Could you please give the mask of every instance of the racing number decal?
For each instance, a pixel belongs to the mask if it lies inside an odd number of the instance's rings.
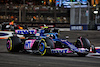
[[[46,49],[44,49],[48,46],[47,45],[45,41],[45,39],[41,39],[39,45],[39,49],[40,53],[42,56],[46,54]]]

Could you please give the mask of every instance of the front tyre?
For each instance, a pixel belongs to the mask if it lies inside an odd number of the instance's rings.
[[[85,48],[89,50],[85,52],[87,53],[76,53],[80,56],[86,56],[90,51],[90,46],[91,46],[90,42],[87,38],[79,37],[75,45],[77,48]]]
[[[47,43],[46,43],[45,39],[41,39],[39,43],[38,48],[39,52],[42,56],[46,54],[47,51],[46,46],[47,48]]]

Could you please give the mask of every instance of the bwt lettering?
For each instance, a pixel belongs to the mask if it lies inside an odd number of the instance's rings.
[[[35,34],[35,30],[28,30],[30,31],[26,30],[19,30],[15,33],[20,34]]]
[[[52,48],[51,52],[54,53],[67,53],[68,50],[53,50]]]

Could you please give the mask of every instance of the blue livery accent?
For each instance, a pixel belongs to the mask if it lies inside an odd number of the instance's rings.
[[[70,47],[72,51],[77,52],[79,52],[78,48],[76,47],[71,43],[65,40],[60,39],[56,39],[53,41],[58,41],[63,43],[69,47]]]
[[[99,53],[100,53],[100,49],[96,49],[96,52]]]
[[[5,36],[10,34],[4,33],[0,33],[0,36]]]

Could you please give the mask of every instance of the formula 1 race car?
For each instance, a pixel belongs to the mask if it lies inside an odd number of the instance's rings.
[[[1,25],[1,30],[4,31],[13,31],[17,29],[23,29],[23,27],[15,23],[14,24],[14,20],[10,22],[3,22]],[[26,26],[25,24],[24,29]]]
[[[34,30],[17,30],[15,31],[17,34],[13,34],[13,36],[9,37],[7,40],[7,50],[10,52],[17,52],[21,51],[26,52],[38,53],[42,55],[42,56],[48,54],[60,54],[60,55],[71,53],[76,53],[80,56],[85,56],[90,52],[90,48],[91,46],[90,42],[87,38],[79,37],[75,43],[73,44],[69,42],[66,40],[60,39],[58,38],[58,34],[56,33],[49,33],[51,32],[47,33],[43,33],[43,29],[42,31],[41,29],[42,32],[38,32],[35,28]],[[16,35],[18,34],[22,34],[25,36],[25,39],[21,39]]]

